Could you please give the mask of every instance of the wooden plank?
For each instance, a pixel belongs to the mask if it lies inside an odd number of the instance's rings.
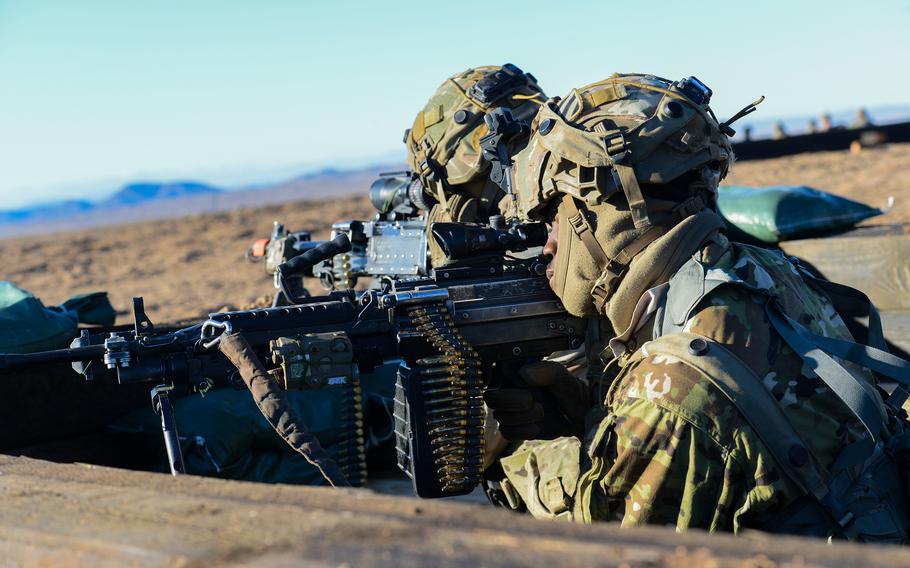
[[[734,144],[733,148],[738,161],[757,159],[766,159],[808,152],[844,150],[848,149],[853,141],[860,140],[865,133],[872,133],[883,138],[886,142],[897,143],[910,141],[910,122],[904,122],[886,125],[872,126],[856,129],[833,129],[826,132],[788,136],[781,139],[769,139],[739,142]]]
[[[746,538],[698,533],[678,534],[671,528],[621,529],[611,523],[588,526],[544,521],[476,505],[374,495],[367,491],[252,484],[186,476],[180,478],[90,466],[51,464],[42,461],[0,456],[0,563],[13,566],[339,566],[647,566],[806,566],[827,567],[910,566],[910,549],[853,545],[756,534]]]
[[[780,246],[788,254],[804,259],[828,279],[857,288],[865,292],[880,310],[910,310],[910,225],[898,225],[887,227],[872,227],[855,230],[840,236],[783,242]]]

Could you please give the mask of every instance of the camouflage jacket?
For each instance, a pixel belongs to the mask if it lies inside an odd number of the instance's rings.
[[[798,489],[783,473],[757,435],[734,406],[705,376],[684,361],[658,354],[644,355],[627,362],[611,384],[602,406],[591,410],[587,438],[528,442],[502,461],[506,492],[520,498],[534,516],[584,521],[613,520],[628,526],[654,524],[728,532],[763,527],[801,495]],[[687,312],[682,330],[702,335],[724,345],[757,373],[823,468],[829,466],[841,448],[863,435],[862,424],[776,333],[765,312],[766,291],[776,295],[784,312],[820,335],[851,340],[848,330],[827,299],[805,284],[789,261],[776,252],[735,244],[724,247],[712,244],[697,256],[709,291]],[[632,338],[633,348],[656,336],[654,320],[662,317],[660,312]],[[875,381],[865,370],[853,367],[863,380]]]

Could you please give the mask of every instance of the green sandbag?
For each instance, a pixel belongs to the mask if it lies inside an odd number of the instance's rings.
[[[721,186],[718,193],[718,210],[730,227],[730,236],[736,240],[755,241],[772,245],[781,241],[819,236],[835,231],[849,229],[861,221],[885,213],[880,209],[805,186],[771,186],[767,187]]]
[[[92,292],[74,296],[67,300],[60,306],[63,310],[77,313],[77,321],[81,324],[109,327],[114,325],[116,317],[116,313],[108,298],[107,292]]]
[[[72,298],[60,306],[47,307],[35,296],[9,282],[0,281],[0,352],[11,353],[26,353],[67,347],[76,336],[79,322],[102,325],[113,325],[115,314],[105,292],[85,294]]]

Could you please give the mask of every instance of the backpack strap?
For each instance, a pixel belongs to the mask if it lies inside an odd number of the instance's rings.
[[[787,477],[805,494],[810,495],[822,506],[830,520],[843,529],[849,525],[854,517],[829,489],[826,475],[797,432],[785,415],[782,408],[751,367],[719,343],[700,335],[686,332],[678,332],[645,343],[633,357],[632,362],[651,354],[660,353],[675,357],[695,369],[725,395],[749,424]]]
[[[879,396],[874,390],[874,386],[860,379],[846,368],[831,355],[832,351],[824,346],[830,342],[845,343],[859,347],[860,344],[827,338],[816,335],[784,313],[772,298],[766,304],[766,313],[773,326],[783,339],[805,363],[849,409],[860,421],[875,441],[879,440],[887,422],[887,417]]]
[[[850,330],[856,340],[883,351],[888,351],[883,332],[880,314],[866,294],[854,288],[816,277],[809,272],[795,259],[791,257],[800,271],[801,275],[806,282],[827,296],[838,313],[844,318],[868,318],[868,329],[865,334],[859,334],[852,326]]]
[[[857,398],[866,398],[855,387],[860,387],[872,400],[879,397],[869,394],[872,386],[858,379],[830,356],[850,361],[897,382],[902,388],[896,389],[886,402],[890,407],[900,408],[907,396],[907,390],[910,386],[910,362],[895,356],[885,350],[855,342],[817,335],[788,316],[769,302],[766,309],[772,324],[785,340],[816,373],[850,408],[868,427],[875,421],[870,410],[865,408],[869,401],[861,401]],[[881,406],[875,400],[882,428],[887,419]],[[873,319],[870,313],[870,338],[873,334]],[[847,400],[857,400],[853,404]],[[870,307],[873,314],[876,308]]]
[[[910,386],[907,382],[910,378],[910,367],[905,360],[891,354],[885,339],[879,312],[866,294],[854,288],[817,277],[804,267],[796,257],[789,257],[799,270],[804,281],[829,298],[835,309],[842,317],[855,341],[863,348],[867,347],[872,350],[868,353],[859,353],[866,350],[859,347],[840,346],[844,354],[831,352],[838,356],[866,367],[878,374],[894,380],[898,383],[885,402],[893,411],[898,412],[910,395]],[[882,371],[875,360],[880,360],[887,365],[887,370]],[[857,322],[858,318],[864,318],[868,321],[865,327]],[[855,357],[847,353],[855,352]],[[822,342],[831,345],[829,341]],[[896,370],[898,376],[893,375]]]

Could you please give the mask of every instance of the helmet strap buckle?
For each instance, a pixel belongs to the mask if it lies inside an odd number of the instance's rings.
[[[611,171],[614,183],[617,188],[623,191],[629,205],[635,228],[640,229],[645,229],[651,226],[651,222],[648,216],[646,204],[635,174],[634,168],[631,164],[631,153],[624,133],[621,129],[607,132],[603,123],[598,123],[593,129],[603,136],[604,149],[612,163]]]

